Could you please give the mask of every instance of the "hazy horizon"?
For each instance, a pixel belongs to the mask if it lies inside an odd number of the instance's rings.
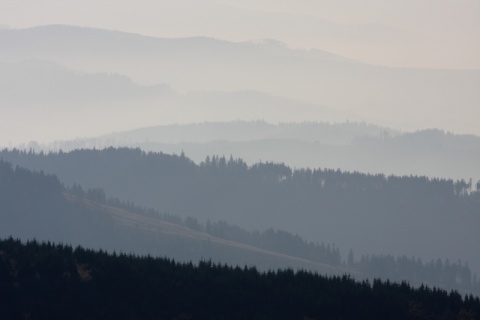
[[[204,36],[237,42],[272,38],[283,42],[292,48],[321,49],[366,63],[394,67],[465,69],[480,69],[480,43],[478,36],[480,29],[480,2],[471,0],[406,2],[371,0],[359,2],[350,0],[341,2],[304,0],[292,2],[288,0],[236,1],[228,0],[182,1],[104,1],[98,2],[45,0],[41,2],[29,0],[21,1],[4,0],[0,5],[0,19],[2,27],[23,28],[54,24],[74,25],[136,33],[148,36],[173,38],[197,36]]]
[[[406,131],[435,128],[460,134],[480,134],[480,111],[478,107],[480,80],[480,3],[470,0],[406,2],[370,0],[357,2],[267,0],[238,2],[230,0],[132,1],[24,1],[4,0],[0,5],[0,41],[6,46],[0,53],[0,66],[3,74],[0,83],[0,109],[3,115],[0,121],[0,146],[10,146],[35,140],[43,143],[80,137],[90,137],[148,126],[211,121],[262,120],[273,123],[305,120],[334,122],[359,121]],[[259,92],[242,100],[237,97],[244,92]]]
[[[315,271],[403,281],[479,293],[480,181],[480,0],[435,0],[413,1],[383,0],[244,0],[137,0],[0,0],[0,236],[52,241],[95,248],[189,260],[199,258],[231,264],[261,266],[269,269],[307,267]],[[13,285],[16,280],[15,264],[3,259],[12,277]],[[81,273],[77,262],[72,274]]]

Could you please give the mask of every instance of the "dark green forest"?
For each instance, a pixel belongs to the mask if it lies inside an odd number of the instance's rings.
[[[284,270],[280,271],[261,272],[251,267],[231,267],[203,261],[198,264],[180,263],[167,259],[121,254],[112,254],[75,247],[32,241],[25,243],[10,238],[0,241],[0,317],[4,319],[334,319],[480,319],[480,299],[469,295],[462,298],[460,294],[423,286],[416,290],[407,284],[379,280],[358,282],[347,276],[326,277],[303,271]]]

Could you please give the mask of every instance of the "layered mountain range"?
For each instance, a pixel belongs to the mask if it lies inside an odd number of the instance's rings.
[[[70,138],[153,125],[181,122],[248,120],[263,119],[270,122],[311,120],[318,121],[339,121],[347,119],[372,123],[405,130],[421,129],[435,127],[460,133],[479,134],[476,113],[479,97],[480,72],[473,70],[440,70],[389,68],[364,64],[321,51],[293,49],[273,40],[237,43],[200,37],[175,39],[155,38],[121,32],[61,25],[53,25],[20,30],[0,29],[0,42],[4,44],[0,56],[4,76],[1,82],[3,95],[0,108],[19,123],[36,129],[38,138],[43,141],[53,140],[55,136],[44,134],[39,124],[14,112],[11,106],[28,105],[33,118],[54,127],[54,123],[45,115],[55,111],[57,122],[89,123],[89,132],[72,124]],[[11,90],[12,80],[7,70],[13,70],[26,86]],[[182,97],[173,101],[164,100],[166,88],[179,93]],[[63,111],[49,108],[53,99],[62,103]],[[31,134],[15,141],[22,142],[35,139]],[[51,62],[67,68],[68,72],[51,66]],[[106,102],[102,97],[103,92],[111,92]],[[94,105],[96,110],[82,113],[78,109],[87,110]],[[37,60],[48,61],[47,67],[34,65],[44,63]],[[31,91],[35,99],[21,93]],[[125,108],[125,99],[131,108]],[[74,117],[68,117],[73,111]]]

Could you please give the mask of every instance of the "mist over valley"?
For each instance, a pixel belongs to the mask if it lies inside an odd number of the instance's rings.
[[[250,0],[239,3],[228,0],[157,2],[146,1],[92,2],[43,0],[39,1],[4,1],[0,5],[0,259],[0,318],[10,319],[370,319],[477,319],[480,314],[480,124],[479,5],[473,1],[407,3],[372,0],[332,2]]]

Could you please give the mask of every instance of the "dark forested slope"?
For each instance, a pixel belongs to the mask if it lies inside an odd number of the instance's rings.
[[[66,246],[33,242],[25,244],[11,239],[0,241],[0,317],[8,319],[218,319],[480,319],[480,300],[473,296],[463,297],[457,293],[423,287],[416,290],[406,284],[376,281],[371,284],[367,282],[356,282],[347,276],[328,278],[305,272],[294,272],[290,270],[262,273],[253,268],[235,268],[202,262],[197,265],[176,263],[170,260],[126,255],[114,255]]]
[[[56,177],[42,173],[34,173],[26,169],[18,167],[14,169],[11,165],[0,160],[0,236],[13,235],[24,239],[29,238],[49,239],[53,241],[64,241],[68,238],[73,241],[80,235],[77,229],[87,230],[79,217],[84,217],[85,222],[91,217],[85,212],[69,205],[62,195],[62,186]],[[87,233],[86,238],[92,235]]]
[[[66,184],[80,183],[83,187],[102,187],[109,195],[184,217],[193,216],[201,222],[222,220],[250,229],[264,230],[271,227],[299,234],[309,241],[334,243],[345,250],[351,247],[359,258],[361,254],[391,254],[395,256],[414,255],[426,261],[439,258],[448,259],[452,262],[467,261],[475,271],[480,270],[480,258],[477,251],[480,240],[480,202],[477,187],[466,182],[420,177],[372,175],[321,169],[292,169],[282,164],[258,163],[250,167],[240,160],[213,157],[198,165],[182,155],[178,156],[159,153],[146,153],[136,149],[109,149],[102,150],[80,150],[64,153],[39,154],[4,150],[0,156],[14,163],[33,169],[54,173]]]
[[[18,167],[14,169],[7,163],[0,161],[0,237],[12,236],[27,239],[47,240],[117,251],[166,256],[182,261],[198,261],[205,258],[233,265],[253,265],[262,270],[282,268],[298,268],[331,274],[341,274],[348,272],[361,279],[378,277],[398,281],[406,280],[415,285],[425,284],[468,292],[480,293],[480,285],[474,272],[464,263],[438,259],[428,263],[414,257],[383,255],[364,255],[355,259],[352,250],[347,259],[342,259],[339,248],[330,244],[307,242],[299,236],[283,231],[270,228],[264,231],[248,231],[224,221],[201,223],[194,217],[183,218],[169,214],[160,214],[154,210],[142,208],[116,199],[107,199],[104,191],[98,188],[85,191],[77,184],[65,189],[54,176],[31,172]]]
[[[342,273],[338,249],[323,245],[306,244],[302,239],[296,238],[287,233],[273,234],[259,233],[249,241],[220,235],[218,224],[210,224],[212,231],[207,232],[191,218],[185,220],[169,215],[162,215],[152,210],[142,209],[115,199],[107,201],[102,189],[91,189],[86,192],[78,185],[65,190],[56,177],[30,171],[18,167],[14,169],[7,163],[0,161],[0,237],[14,236],[24,240],[31,239],[54,241],[112,251],[130,252],[138,254],[151,254],[157,256],[166,256],[182,261],[198,261],[203,258],[209,258],[213,261],[237,265],[254,265],[264,270],[289,267],[313,270],[324,273]],[[270,243],[282,237],[285,239],[277,244]]]

